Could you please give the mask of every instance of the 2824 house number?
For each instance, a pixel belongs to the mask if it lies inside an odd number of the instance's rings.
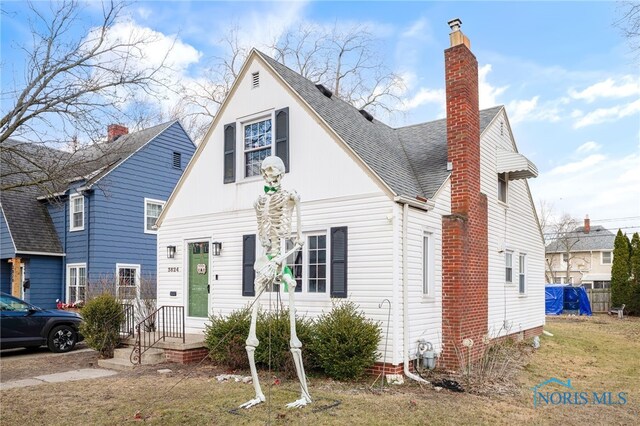
[[[168,267],[168,272],[179,272],[179,267]]]

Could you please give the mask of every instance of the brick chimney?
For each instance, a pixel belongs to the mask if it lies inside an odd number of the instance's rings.
[[[451,183],[451,214],[443,217],[443,300],[442,304],[443,340],[442,363],[449,368],[459,368],[459,354],[467,358],[470,351],[473,359],[477,359],[482,352],[488,325],[488,245],[487,222],[487,196],[480,192],[480,135],[479,112],[478,71],[477,60],[470,50],[470,41],[460,30],[461,20],[455,19],[449,22],[451,47],[445,50],[445,72],[448,161],[452,164]],[[463,345],[463,339],[468,345],[470,341],[464,339],[472,339],[474,344],[470,347]]]
[[[584,220],[584,232],[585,234],[589,234],[590,232],[590,220],[588,215],[587,214]]]
[[[110,142],[114,141],[120,137],[120,136],[127,135],[129,132],[127,127],[117,124],[110,124],[107,128],[107,141]]]

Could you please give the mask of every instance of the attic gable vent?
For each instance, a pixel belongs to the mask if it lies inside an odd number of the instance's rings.
[[[358,111],[362,114],[363,118],[364,116],[368,121],[372,122],[374,117],[369,113],[366,110],[362,109]]]
[[[252,74],[252,88],[257,88],[259,87],[260,79],[259,72],[255,72],[253,73]]]
[[[172,161],[173,168],[177,169],[181,169],[181,153],[179,152],[173,152]]]
[[[321,84],[316,84],[316,86],[321,93],[328,98],[331,98],[332,96],[332,92],[324,86]]]

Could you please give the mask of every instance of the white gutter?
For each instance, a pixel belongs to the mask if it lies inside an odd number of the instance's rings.
[[[64,253],[54,253],[46,252],[26,251],[16,251],[16,255],[20,254],[23,255],[32,255],[53,256],[64,257],[67,255]]]
[[[423,210],[428,211],[434,208],[435,204],[434,200],[427,200],[423,202],[416,199],[412,199],[408,197],[404,196],[395,196],[394,201],[405,205],[409,205],[413,207],[419,208]]]
[[[409,314],[408,271],[408,216],[409,204],[405,203],[403,207],[402,240],[402,260],[403,300],[403,326],[404,360],[403,364],[404,370],[404,374],[408,377],[416,381],[429,384],[429,382],[414,374],[409,371],[409,350],[410,346],[409,341]]]

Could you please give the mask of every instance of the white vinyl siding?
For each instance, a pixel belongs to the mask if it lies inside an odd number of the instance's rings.
[[[75,264],[67,264],[67,294],[66,303],[72,304],[78,301],[86,301],[86,263],[79,263]]]
[[[70,212],[69,216],[70,220],[70,231],[77,231],[84,230],[84,195],[75,195],[70,197],[70,206],[69,210]]]
[[[164,207],[165,201],[144,198],[144,232],[151,234],[156,234],[155,223],[157,219],[160,215],[163,207]]]
[[[488,201],[489,303],[488,322],[487,327],[490,336],[504,335],[507,331],[512,333],[521,330],[526,330],[543,325],[545,320],[544,303],[544,249],[527,180],[508,180],[508,206],[498,200],[498,182],[496,178],[496,163],[498,149],[515,151],[509,124],[504,112],[500,112],[483,134],[481,140],[481,192],[487,195]],[[526,253],[526,297],[521,297],[518,285],[505,285],[505,247],[517,253]],[[521,153],[526,156],[531,153],[525,150]],[[499,135],[502,123],[503,135]]]

